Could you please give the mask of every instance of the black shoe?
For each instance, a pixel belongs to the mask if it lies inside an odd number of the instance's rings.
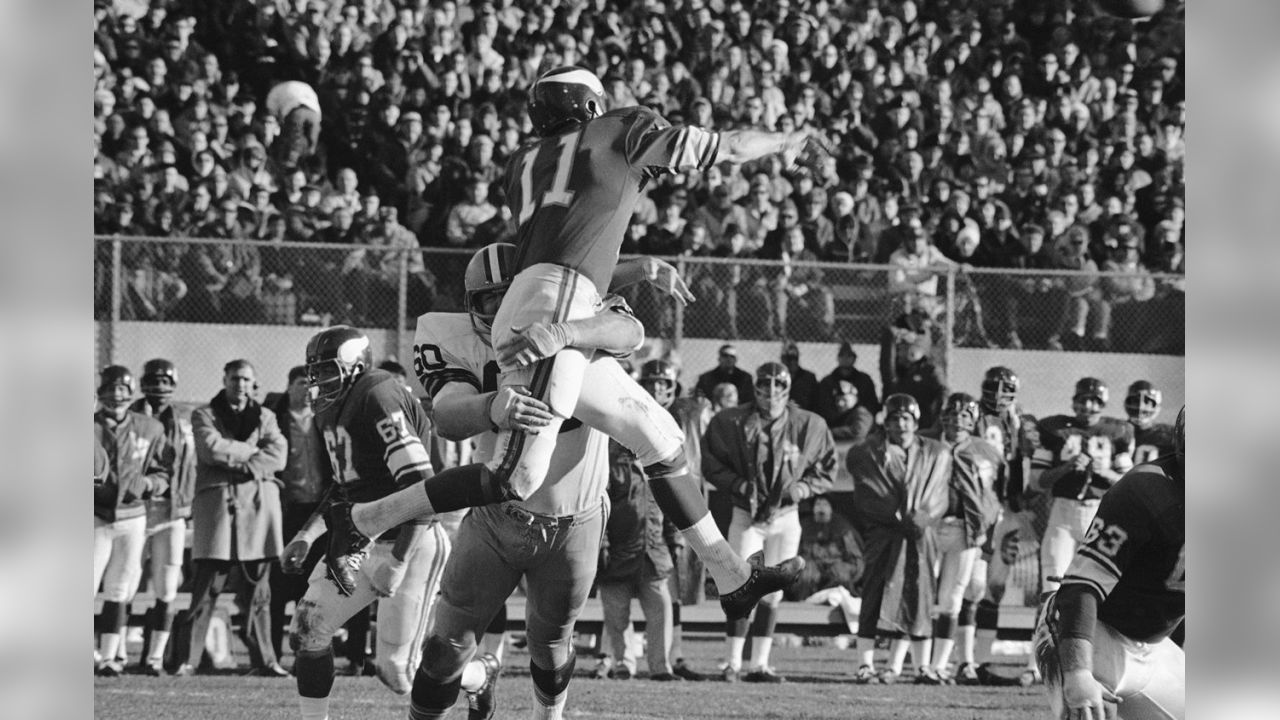
[[[682,660],[675,664],[673,670],[673,674],[687,681],[699,682],[706,681],[708,678],[704,675],[693,670]]]
[[[653,681],[666,682],[683,682],[684,678],[672,672],[664,672],[650,675],[649,679]]]
[[[165,675],[161,660],[148,660],[140,664],[140,669],[143,674],[153,677],[161,677]]]
[[[359,570],[367,554],[367,549],[373,540],[357,529],[351,517],[352,503],[341,501],[335,501],[330,504],[325,514],[329,537],[325,560],[327,577],[335,583],[341,595],[350,596],[356,591]]]
[[[250,676],[279,678],[290,677],[290,673],[277,663],[272,664],[257,668],[252,669],[249,673]]]
[[[761,667],[746,673],[743,677],[743,681],[754,683],[766,683],[777,684],[786,682],[786,678],[776,673],[772,668],[766,667]]]
[[[920,685],[941,685],[945,684],[945,678],[932,667],[928,666],[923,666],[918,669],[914,682]]]
[[[632,679],[632,672],[625,664],[621,664],[609,670],[608,675],[609,679],[622,680],[628,680]]]
[[[501,672],[500,663],[492,653],[487,653],[478,658],[485,666],[486,677],[484,683],[478,691],[468,693],[468,720],[490,720],[494,715],[496,708],[496,685]]]
[[[763,551],[758,551],[746,560],[752,568],[750,577],[741,587],[720,596],[720,603],[727,619],[734,620],[748,617],[761,598],[771,593],[785,589],[795,582],[804,567],[804,559],[797,556],[784,561],[778,565],[765,567],[763,563]]]
[[[1008,687],[1020,685],[1020,678],[1007,677],[1001,674],[996,672],[991,668],[990,663],[982,663],[976,669],[975,673],[981,685],[988,686],[999,686]]]
[[[101,677],[118,677],[124,673],[124,666],[116,660],[100,662],[95,669],[95,675]]]

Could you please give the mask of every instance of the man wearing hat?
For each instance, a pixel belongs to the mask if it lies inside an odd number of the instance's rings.
[[[828,491],[834,483],[836,464],[834,440],[823,419],[791,402],[792,376],[784,364],[769,361],[758,368],[750,396],[753,402],[720,412],[708,424],[704,441],[702,465],[705,480],[730,497],[733,507],[728,534],[729,544],[740,553],[764,552],[766,562],[775,562],[797,554],[801,537],[798,503]],[[742,657],[748,630],[748,618],[730,621],[727,634],[724,678],[732,683],[740,678],[748,682],[779,683],[786,680],[768,665],[781,591],[762,598],[750,627],[752,645],[749,672],[742,676]]]
[[[797,344],[791,341],[784,343],[781,354],[781,361],[787,368],[791,376],[792,382],[790,395],[793,401],[802,408],[811,412],[818,412],[818,380],[815,374],[809,370],[801,367],[799,362],[800,352]]]
[[[880,411],[880,403],[875,383],[871,376],[855,368],[857,354],[851,343],[845,341],[840,344],[837,354],[837,366],[818,383],[818,412],[830,422],[834,419],[837,413],[834,396],[841,382],[850,382],[856,390],[857,405],[865,408],[874,416]]]
[[[752,375],[737,367],[738,355],[736,347],[731,344],[724,344],[718,349],[718,366],[700,375],[696,384],[696,392],[703,397],[710,399],[716,386],[722,383],[728,383],[734,385],[738,392],[738,398],[743,399],[750,397],[753,391]]]

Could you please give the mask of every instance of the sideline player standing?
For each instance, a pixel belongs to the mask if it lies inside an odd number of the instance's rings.
[[[490,653],[474,660],[478,639],[524,575],[528,591],[526,611],[535,718],[559,718],[563,713],[576,660],[572,641],[574,624],[585,603],[594,577],[606,513],[603,508],[608,477],[607,437],[576,421],[563,424],[546,483],[527,499],[474,508],[465,516],[456,534],[431,629],[413,685],[410,718],[420,720],[445,716],[463,689],[468,693],[471,720],[492,718],[499,662]],[[482,461],[493,454],[500,428],[536,429],[548,425],[552,415],[545,404],[513,387],[498,387],[498,364],[489,335],[494,313],[511,283],[515,247],[507,243],[484,247],[471,258],[464,275],[466,313],[429,313],[419,318],[415,339],[415,371],[432,399],[437,433],[447,440],[477,439],[475,456]],[[621,301],[606,300],[607,312],[572,322],[583,335],[599,339],[598,351],[622,356],[642,342],[643,329]]]
[[[1154,422],[1160,413],[1162,402],[1162,392],[1148,380],[1137,380],[1128,387],[1124,404],[1125,410],[1134,432],[1134,445],[1133,460],[1135,464],[1148,463],[1158,457],[1173,454],[1173,428],[1168,424]]]
[[[1101,497],[1132,465],[1133,429],[1126,421],[1101,415],[1108,402],[1109,392],[1105,383],[1097,378],[1085,377],[1077,381],[1072,401],[1074,416],[1058,415],[1046,418],[1038,423],[1040,447],[1035,454],[1036,465],[1051,466],[1033,481],[1039,489],[1050,493],[1053,499],[1041,547],[1042,592],[1054,591],[1088,529]]]
[[[1185,716],[1185,654],[1169,637],[1185,616],[1185,405],[1179,412],[1173,431],[1175,453],[1134,468],[1103,496],[1084,542],[1073,558],[1059,589],[1049,600],[1034,637],[1035,654],[1046,683],[1055,718],[1102,720],[1113,708],[1119,718],[1130,720],[1179,720]]]
[[[356,613],[379,601],[375,670],[379,679],[396,693],[407,694],[444,562],[449,552],[449,542],[439,522],[434,518],[408,522],[381,536],[358,573],[354,592],[344,593],[325,579],[325,566],[317,565],[293,616],[290,641],[296,657],[295,672],[302,720],[326,719],[334,675],[333,634]],[[388,372],[372,368],[369,337],[349,326],[334,326],[317,333],[308,343],[306,354],[307,379],[314,391],[315,428],[322,438],[329,461],[324,480],[336,497],[349,500],[372,500],[429,477],[434,473],[423,439],[431,428],[425,412],[400,379]],[[312,544],[324,531],[322,515],[315,513],[282,552],[282,569],[299,573]]]
[[[962,633],[962,667],[974,668],[976,603],[985,592],[985,572],[979,576],[974,572],[981,550],[998,518],[1000,510],[999,492],[1007,480],[1007,464],[999,449],[973,432],[980,414],[978,401],[966,393],[953,393],[944,403],[941,414],[941,439],[951,447],[952,466],[949,507],[937,531],[940,566],[937,597],[938,609],[933,632],[932,664],[921,669],[916,681],[923,684],[940,684],[947,680],[946,667],[955,644],[954,635],[956,625],[971,629]]]
[[[594,316],[614,270],[625,229],[644,184],[659,174],[711,167],[721,161],[742,162],[781,152],[788,166],[818,164],[828,153],[819,143],[803,133],[769,133],[747,130],[713,132],[694,127],[673,127],[647,107],[629,107],[606,112],[602,84],[591,71],[566,66],[542,74],[530,91],[529,114],[541,140],[514,153],[507,168],[507,193],[517,225],[516,276],[493,322],[493,346],[513,349],[500,359],[503,386],[523,386],[553,409],[552,421],[535,432],[502,431],[491,462],[449,469],[424,485],[424,493],[409,492],[354,508],[336,503],[331,514],[330,572],[345,587],[359,564],[361,549],[383,530],[420,515],[530,496],[544,481],[561,423],[574,417],[614,438],[634,452],[645,467],[658,504],[704,561],[721,589],[721,606],[732,620],[747,615],[762,596],[790,585],[804,563],[796,557],[769,569],[754,557],[750,563],[735,554],[715,525],[688,468],[680,429],[612,358],[595,356],[577,346],[591,346],[565,322]]]
[[[195,442],[189,414],[172,405],[172,397],[178,383],[176,365],[167,359],[157,358],[144,363],[141,385],[144,397],[131,406],[131,410],[151,417],[161,422],[173,458],[172,473],[168,489],[159,495],[153,493],[147,504],[147,548],[151,554],[149,564],[155,603],[148,613],[146,645],[148,649],[142,661],[142,669],[147,675],[158,676],[163,674],[162,663],[176,614],[172,607],[182,580],[181,570],[186,539],[187,522],[190,518],[196,471]]]

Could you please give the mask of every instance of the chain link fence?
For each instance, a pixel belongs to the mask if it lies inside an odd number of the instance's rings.
[[[667,259],[678,267],[698,300],[683,308],[653,286],[639,285],[621,291],[645,326],[648,337],[676,348],[692,340],[834,342],[925,350],[944,368],[955,348],[995,348],[1103,353],[1184,354],[1184,277],[1179,275],[1002,270],[940,266],[910,269],[889,265],[860,265],[689,257]],[[370,331],[385,330],[388,355],[404,357],[418,315],[428,311],[461,311],[465,267],[474,250],[441,248],[402,250],[362,245],[169,238],[95,237],[95,320],[104,323],[96,335],[100,363],[113,362],[126,354],[114,339],[117,323],[213,323],[237,327],[239,335],[270,341],[283,326],[316,327],[345,322]]]

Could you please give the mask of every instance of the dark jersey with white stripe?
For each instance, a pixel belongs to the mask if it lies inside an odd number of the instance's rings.
[[[607,291],[631,215],[647,180],[663,173],[706,168],[715,163],[720,141],[719,133],[688,126],[673,127],[649,108],[635,107],[613,110],[556,136],[545,138],[516,152],[508,162],[506,194],[512,214],[516,220],[517,272],[544,262],[574,269],[592,281],[601,296]]]
[[[1153,643],[1171,634],[1185,616],[1185,483],[1175,457],[1169,456],[1152,463],[1135,467],[1103,496],[1085,539],[1064,576],[1063,585],[1083,584],[1101,599],[1097,617],[1125,636]]]
[[[1140,428],[1134,425],[1134,464],[1148,463],[1159,457],[1171,456],[1174,451],[1174,432],[1171,425],[1162,423],[1156,423],[1147,428]]]
[[[433,474],[429,453],[422,439],[429,436],[430,422],[420,403],[396,376],[381,370],[371,370],[362,374],[337,406],[319,414],[316,425],[322,437],[330,462],[329,477],[340,485],[345,497],[353,502],[366,502],[381,498]]]

